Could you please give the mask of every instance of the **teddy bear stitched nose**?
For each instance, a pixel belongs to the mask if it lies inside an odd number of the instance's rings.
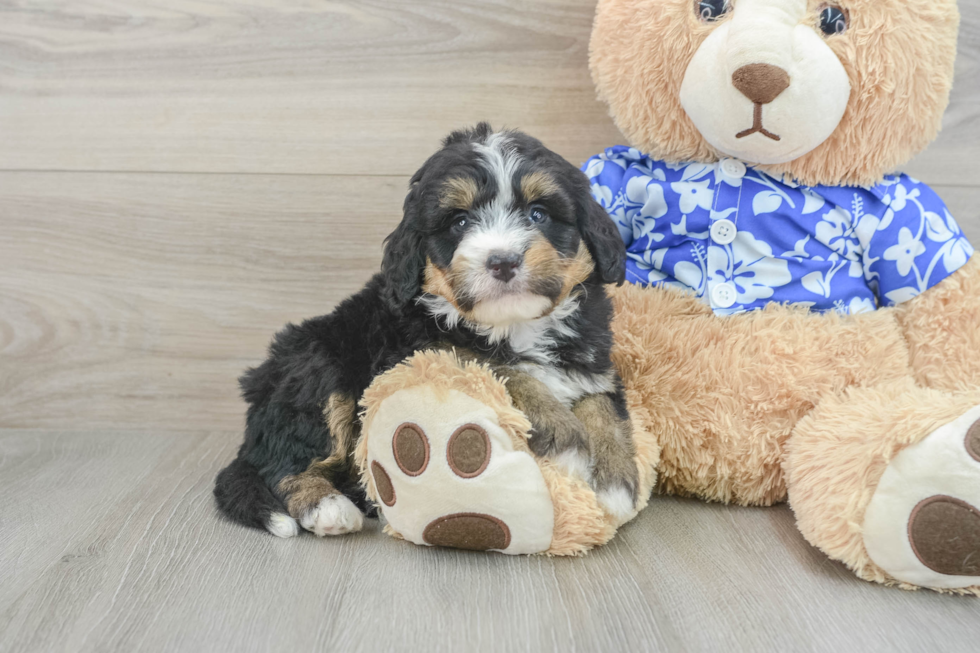
[[[781,68],[770,64],[756,63],[746,65],[739,68],[732,74],[733,85],[744,95],[754,103],[761,105],[770,103],[790,86],[790,78],[787,72]]]

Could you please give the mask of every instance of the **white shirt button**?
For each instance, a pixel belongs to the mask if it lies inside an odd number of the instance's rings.
[[[711,292],[713,303],[720,308],[729,308],[735,304],[737,293],[733,284],[727,282],[715,285]]]
[[[747,169],[745,164],[741,161],[736,159],[729,158],[723,160],[721,163],[721,171],[727,176],[734,179],[740,179],[744,177]]]
[[[727,245],[733,242],[736,238],[737,230],[735,223],[727,219],[722,219],[713,223],[710,230],[710,234],[713,241],[719,245]]]

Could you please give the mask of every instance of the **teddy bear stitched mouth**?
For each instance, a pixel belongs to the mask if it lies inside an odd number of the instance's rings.
[[[765,129],[762,124],[762,104],[756,103],[754,106],[754,118],[752,127],[736,134],[736,138],[740,139],[756,133],[761,133],[762,135],[775,141],[781,140],[781,137]]]

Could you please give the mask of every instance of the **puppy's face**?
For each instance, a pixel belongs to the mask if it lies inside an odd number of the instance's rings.
[[[481,325],[502,326],[547,315],[578,285],[592,278],[598,262],[602,280],[621,281],[624,248],[615,227],[604,211],[593,200],[582,173],[534,139],[516,132],[493,132],[484,124],[476,129],[451,135],[443,149],[431,158],[413,180],[413,188],[406,203],[405,220],[389,241],[388,249],[403,248],[398,242],[410,232],[416,234],[422,291],[445,299],[467,321]]]

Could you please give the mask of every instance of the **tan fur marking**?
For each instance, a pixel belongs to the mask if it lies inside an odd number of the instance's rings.
[[[359,436],[360,431],[357,412],[357,403],[352,397],[339,393],[334,393],[328,398],[326,414],[329,429],[334,442],[333,454],[322,462],[322,466],[331,466],[346,459],[353,450],[353,446]]]
[[[633,491],[637,486],[638,471],[635,458],[636,451],[632,436],[632,426],[629,420],[621,420],[609,395],[588,395],[574,405],[571,411],[585,427],[590,436],[590,452],[595,466],[594,473],[598,487],[622,485]]]
[[[356,402],[350,396],[340,393],[334,393],[328,399],[327,406],[324,412],[333,442],[332,454],[326,458],[312,461],[303,473],[283,477],[278,486],[279,492],[286,496],[287,508],[292,517],[300,519],[317,505],[322,498],[338,492],[328,478],[329,472],[346,463],[360,434]]]
[[[524,176],[521,180],[521,192],[524,198],[528,202],[533,202],[547,196],[555,195],[560,193],[560,188],[551,176],[541,171],[535,171]]]
[[[560,256],[548,240],[539,234],[534,237],[533,241],[524,254],[524,265],[533,277],[539,279],[554,276],[561,274]]]
[[[318,505],[323,497],[338,493],[335,487],[312,466],[300,474],[283,477],[278,486],[279,491],[286,496],[287,511],[294,519],[301,519]]]
[[[454,208],[464,210],[469,210],[475,201],[478,192],[478,188],[474,179],[463,177],[458,177],[445,180],[440,196],[440,206],[443,208]]]
[[[557,303],[559,303],[565,299],[577,285],[585,282],[591,275],[594,269],[594,262],[584,243],[580,243],[576,256],[570,259],[565,259],[566,263],[564,273],[564,282],[562,292]]]

